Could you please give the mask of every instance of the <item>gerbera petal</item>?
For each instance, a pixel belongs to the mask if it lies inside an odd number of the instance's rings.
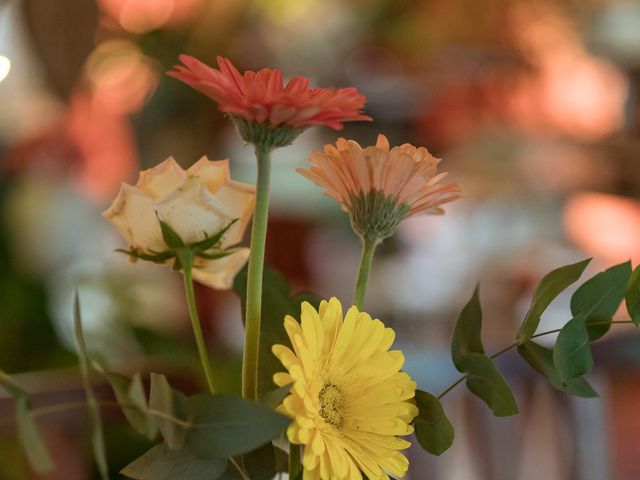
[[[176,65],[167,75],[179,79],[217,102],[221,111],[251,122],[266,124],[274,128],[282,125],[294,128],[304,128],[316,125],[324,125],[337,130],[342,129],[345,121],[372,120],[361,112],[366,99],[354,87],[339,89],[309,88],[309,80],[304,77],[294,77],[284,86],[281,71],[265,68],[257,72],[250,71],[240,74],[231,61],[223,57],[217,57],[218,69],[214,69],[187,55],[180,55],[179,59],[184,65]]]
[[[339,138],[334,145],[325,145],[322,152],[313,152],[310,157],[311,168],[296,170],[321,187],[326,195],[336,200],[350,215],[353,227],[360,236],[382,239],[392,235],[402,219],[415,214],[441,214],[441,205],[460,198],[458,186],[452,182],[445,183],[447,172],[438,172],[439,159],[434,158],[424,147],[417,148],[409,144],[391,148],[386,137],[380,133],[374,146],[363,148],[355,141]]]

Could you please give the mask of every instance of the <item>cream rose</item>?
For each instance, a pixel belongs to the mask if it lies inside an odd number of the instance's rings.
[[[222,237],[220,248],[228,248],[240,242],[253,212],[255,201],[255,186],[235,181],[230,178],[228,160],[212,161],[204,156],[186,171],[179,166],[173,158],[169,158],[157,166],[141,172],[135,186],[123,183],[119,193],[111,206],[101,214],[111,221],[128,242],[130,250],[146,253],[158,252],[167,250],[161,231],[158,218],[172,227],[185,243],[190,244],[200,241],[226,227],[233,219],[237,220]],[[234,276],[247,260],[249,253],[248,248],[239,248],[223,258],[213,260],[197,257],[194,261],[193,278],[201,283],[217,289],[230,289]]]

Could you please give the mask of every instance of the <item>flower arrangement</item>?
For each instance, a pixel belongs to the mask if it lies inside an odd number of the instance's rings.
[[[493,360],[513,348],[557,389],[571,395],[590,397],[598,395],[584,377],[594,367],[590,344],[605,335],[614,323],[632,323],[640,327],[640,269],[627,262],[607,269],[581,284],[572,296],[568,323],[556,331],[538,332],[541,315],[559,294],[579,279],[590,260],[556,268],[541,280],[513,343],[491,356],[485,352],[481,338],[482,314],[478,287],[459,316],[452,338],[451,355],[461,378],[437,395],[421,390],[405,371],[403,352],[392,349],[396,333],[363,310],[368,277],[377,245],[394,234],[402,219],[417,214],[443,214],[442,205],[460,198],[460,187],[439,170],[439,161],[424,148],[407,144],[391,147],[384,134],[369,148],[343,138],[310,155],[310,167],[298,172],[316,184],[347,213],[354,231],[362,242],[362,255],[352,303],[320,299],[312,294],[291,294],[286,280],[264,265],[272,150],[291,144],[302,131],[320,124],[340,131],[345,121],[372,120],[362,112],[366,100],[355,88],[331,89],[309,87],[307,78],[295,77],[285,85],[280,71],[269,69],[241,74],[228,59],[218,57],[218,70],[190,56],[180,56],[182,64],[167,73],[213,99],[234,124],[240,136],[255,149],[258,176],[255,186],[231,180],[227,160],[212,161],[203,157],[185,171],[171,158],[141,173],[135,186],[124,184],[112,205],[103,213],[128,242],[123,252],[133,262],[140,260],[166,265],[182,273],[190,317],[208,392],[187,397],[171,386],[162,374],[151,374],[147,382],[139,373],[130,378],[113,373],[88,356],[84,343],[80,297],[76,294],[75,321],[81,369],[91,423],[95,462],[103,479],[109,479],[99,406],[89,379],[91,369],[100,373],[111,384],[116,398],[132,428],[159,443],[122,470],[123,476],[143,480],[224,478],[271,479],[279,472],[288,472],[290,479],[319,480],[379,480],[405,476],[410,462],[402,452],[411,444],[405,437],[413,433],[424,450],[439,456],[453,444],[454,432],[441,400],[462,381],[497,417],[518,414],[517,401]],[[244,304],[245,335],[242,375],[242,396],[216,393],[195,300],[193,280],[215,289],[236,289]],[[32,468],[41,473],[55,468],[36,424],[27,393],[10,377],[0,371],[0,384],[15,398],[19,436]],[[552,350],[534,340],[549,333],[559,333]],[[250,248],[238,246],[252,217]],[[630,320],[612,320],[623,301]],[[248,271],[238,273],[247,261]]]

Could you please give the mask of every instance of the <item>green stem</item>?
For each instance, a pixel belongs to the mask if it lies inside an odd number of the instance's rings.
[[[463,375],[450,385],[437,396],[438,400],[442,398],[468,377],[468,374]],[[507,352],[517,347],[520,343],[516,342],[489,356],[492,360]],[[632,324],[635,322],[629,321],[610,321],[593,322],[588,324],[589,326],[593,326],[611,324]],[[555,333],[559,333],[562,329],[554,329],[535,334],[530,338],[533,339]]]
[[[213,394],[215,390],[214,387],[213,376],[198,314],[193,286],[192,274],[193,262],[193,252],[188,248],[177,253],[182,266],[183,272],[184,284],[188,309],[197,346],[200,360],[206,379],[209,390]]]
[[[268,216],[270,171],[271,167],[270,150],[256,147],[255,152],[257,160],[256,203],[252,227],[250,253],[248,264],[248,273],[246,299],[245,337],[242,372],[242,392],[244,398],[255,400],[257,396],[257,380],[260,339],[261,306],[263,273]]]
[[[353,304],[360,310],[362,310],[365,298],[366,291],[369,273],[376,247],[379,241],[378,238],[372,237],[366,237],[362,239],[362,252],[359,270],[357,279]]]
[[[289,478],[292,480],[296,480],[299,474],[300,470],[300,446],[290,443],[289,462]]]

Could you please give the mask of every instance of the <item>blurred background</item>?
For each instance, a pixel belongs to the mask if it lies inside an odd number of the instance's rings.
[[[640,261],[640,2],[631,0],[178,0],[0,0],[0,369],[13,374],[39,407],[83,399],[72,332],[72,295],[79,285],[90,351],[116,371],[129,375],[139,370],[165,372],[185,393],[199,388],[200,376],[179,275],[155,265],[132,264],[112,250],[125,245],[99,213],[111,203],[122,181],[135,182],[139,169],[151,167],[171,155],[186,168],[202,156],[231,159],[234,178],[254,182],[254,158],[212,101],[163,73],[185,52],[213,65],[216,55],[228,56],[241,69],[280,68],[285,76],[306,75],[318,86],[355,86],[368,97],[366,112],[376,121],[347,125],[343,133],[317,127],[305,132],[293,146],[275,152],[268,262],[287,274],[295,290],[308,289],[350,302],[361,248],[342,212],[312,184],[294,172],[313,151],[343,135],[370,146],[381,131],[395,144],[407,142],[427,146],[462,189],[465,198],[447,206],[445,216],[405,220],[397,236],[382,245],[373,267],[366,309],[397,330],[398,345],[407,355],[407,369],[422,387],[436,393],[457,377],[447,352],[454,321],[479,280],[485,316],[484,342],[491,353],[511,343],[539,278],[555,267],[594,256],[584,278],[620,261]],[[597,367],[590,379],[602,397],[585,401],[557,393],[515,355],[503,355],[498,364],[514,389],[522,414],[498,420],[459,387],[443,403],[457,430],[454,447],[438,459],[412,448],[410,479],[501,480],[631,480],[640,478],[638,438],[640,434],[640,341],[632,329],[618,328],[594,347]],[[29,471],[16,442],[12,401],[0,391],[0,480],[96,478],[82,409],[38,418],[59,467],[55,474],[40,477]],[[233,293],[201,288],[196,291],[221,390],[238,391],[242,337],[239,301]],[[104,409],[110,469],[115,473],[151,446],[129,428],[117,409]],[[540,330],[556,328],[569,320],[569,295],[562,295],[545,314]],[[110,390],[96,378],[96,388],[107,398]]]

